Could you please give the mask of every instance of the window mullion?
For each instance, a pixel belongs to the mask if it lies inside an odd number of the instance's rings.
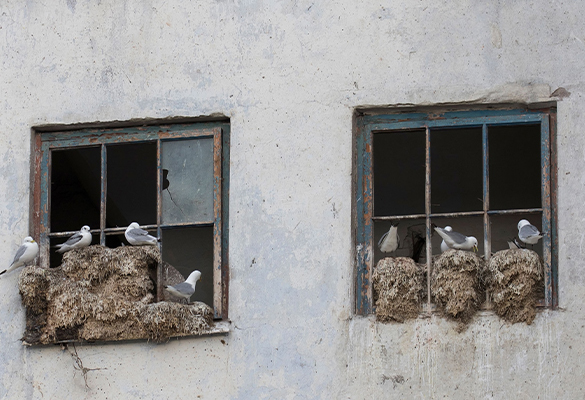
[[[485,261],[489,260],[491,253],[491,229],[488,211],[489,211],[489,154],[488,131],[487,124],[483,124],[482,129],[482,147],[483,161],[482,159],[483,167],[483,206],[484,244],[484,251]]]
[[[543,251],[545,290],[545,304],[548,308],[553,305],[552,276],[552,270],[551,266],[552,262],[551,243],[552,236],[551,213],[550,184],[551,179],[550,156],[550,145],[549,122],[548,113],[541,120],[541,180],[542,213]]]
[[[106,223],[106,212],[107,190],[107,152],[106,145],[102,143],[101,148],[101,182],[100,205],[100,244],[105,247],[106,241],[105,243],[106,237],[105,233]]]
[[[162,209],[162,165],[161,154],[162,150],[161,146],[162,144],[160,138],[157,141],[157,214],[156,218],[157,220],[157,238],[160,240],[158,244],[159,249],[162,255],[162,248],[163,244],[161,239],[162,237],[161,227]],[[157,301],[162,301],[164,298],[163,288],[165,286],[162,284],[163,280],[163,270],[162,263],[159,263],[157,267],[157,280],[159,284],[157,286]]]
[[[427,312],[431,313],[431,264],[432,264],[431,221],[430,217],[431,213],[431,163],[430,140],[430,129],[427,125],[425,128],[425,141],[426,145],[425,158],[425,207],[426,229],[426,252],[427,274]]]
[[[223,311],[223,299],[224,297],[222,279],[222,264],[221,260],[222,248],[222,214],[221,210],[222,200],[222,192],[221,188],[222,184],[222,159],[221,154],[222,146],[221,129],[218,128],[214,133],[213,160],[213,172],[214,176],[213,185],[213,200],[214,220],[213,241],[214,245],[213,266],[213,280],[214,288],[213,292],[214,310],[215,318],[221,318]]]

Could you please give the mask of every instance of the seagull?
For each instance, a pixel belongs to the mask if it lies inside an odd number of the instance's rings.
[[[57,253],[63,253],[73,249],[83,248],[89,246],[92,240],[92,236],[90,232],[90,227],[86,225],[81,228],[81,230],[76,233],[68,239],[65,243],[56,245],[58,248]]]
[[[194,294],[197,281],[201,279],[201,272],[195,269],[189,276],[186,281],[173,286],[164,286],[165,290],[175,296],[183,298],[189,301],[191,296]]]
[[[525,248],[522,244],[518,242],[516,238],[512,238],[514,239],[507,241],[510,250],[511,249],[521,249]]]
[[[528,220],[523,219],[518,222],[518,229],[519,233],[518,236],[521,241],[525,243],[533,245],[537,243],[539,239],[543,237],[535,226],[530,224]]]
[[[472,236],[468,237],[460,233],[451,230],[447,230],[436,226],[435,230],[443,239],[445,243],[449,248],[461,250],[472,250],[477,251],[477,245],[478,243],[476,238]]]
[[[0,271],[0,275],[9,272],[34,260],[37,255],[39,251],[38,245],[32,237],[28,236],[23,240],[23,243],[18,249],[14,258],[14,259],[9,268],[1,272]]]
[[[398,248],[400,239],[397,231],[398,227],[397,225],[392,225],[388,231],[382,236],[378,243],[380,250],[385,253],[392,253]]]
[[[132,222],[128,227],[125,232],[125,236],[127,240],[130,244],[134,246],[147,245],[156,245],[158,240],[154,237],[148,234],[148,232],[140,228],[138,223]]]
[[[443,239],[440,246],[441,252],[444,252],[450,249],[448,245],[446,243]],[[445,226],[445,228],[443,228],[445,231],[452,232],[452,227],[450,226]]]

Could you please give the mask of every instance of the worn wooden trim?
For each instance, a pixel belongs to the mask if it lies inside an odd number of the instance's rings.
[[[545,275],[545,303],[547,307],[551,307],[553,303],[552,294],[553,294],[552,283],[552,256],[551,252],[552,234],[551,217],[550,180],[550,134],[548,113],[542,117],[541,126],[541,174],[542,206],[543,210],[542,214],[543,250],[543,256]]]
[[[432,247],[431,238],[432,234],[431,211],[432,207],[431,202],[431,135],[430,128],[426,125],[425,130],[425,147],[426,145],[425,154],[425,211],[426,239],[425,243],[426,251],[427,286],[427,296],[426,313],[432,313],[431,298],[431,279],[432,257]]]
[[[221,258],[222,256],[222,214],[221,210],[222,200],[222,146],[221,129],[217,127],[214,131],[213,144],[213,169],[214,173],[213,192],[214,222],[213,236],[214,248],[213,264],[214,310],[215,319],[221,317],[223,305],[222,264]]]

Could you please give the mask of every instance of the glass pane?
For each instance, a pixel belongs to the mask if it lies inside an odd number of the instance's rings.
[[[483,211],[482,128],[468,128],[466,129],[431,130],[431,213],[443,213],[473,211]]]
[[[125,227],[132,222],[137,222],[141,225],[151,225],[157,223],[157,149],[156,142],[149,143],[114,145],[107,147],[107,193],[106,216],[106,227]]]
[[[167,224],[186,222],[198,222],[213,221],[214,217],[213,210],[213,184],[214,180],[213,161],[213,138],[203,138],[185,140],[162,142],[162,166],[163,170],[162,189],[162,223]]]
[[[489,165],[490,183],[490,208],[494,210],[536,208],[541,208],[541,150],[540,125],[517,125],[512,126],[488,127],[490,161]]]
[[[213,227],[209,227],[186,228],[164,229],[162,232],[162,258],[180,272],[186,279],[193,270],[199,270],[202,274],[201,281],[197,282],[195,294],[191,297],[191,301],[201,301],[213,308]]]
[[[418,130],[416,131],[401,131],[377,133],[373,135],[374,149],[373,153],[374,193],[374,216],[425,214],[425,131]]]
[[[100,222],[100,198],[101,186],[100,182],[101,164],[101,152],[99,147],[56,151],[51,152],[51,207],[50,214],[51,232],[77,231],[84,225],[88,225],[93,229],[99,228]]]

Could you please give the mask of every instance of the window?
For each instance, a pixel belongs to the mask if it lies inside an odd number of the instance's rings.
[[[556,162],[555,141],[556,115],[554,109],[511,108],[507,109],[481,109],[469,111],[439,110],[409,112],[359,111],[356,116],[355,157],[357,174],[355,183],[356,225],[356,312],[361,315],[373,312],[371,276],[377,261],[385,256],[376,245],[380,237],[398,221],[401,246],[394,255],[412,257],[417,261],[427,263],[427,310],[431,310],[430,277],[432,255],[440,254],[440,237],[433,235],[433,226],[452,226],[454,230],[478,238],[480,254],[487,258],[494,252],[508,248],[507,241],[517,236],[517,222],[526,218],[544,233],[544,238],[533,248],[545,261],[545,293],[543,306],[556,307],[556,283],[557,244],[556,225]],[[417,248],[417,239],[424,245]]]
[[[60,266],[62,255],[55,251],[54,246],[64,241],[84,225],[90,225],[93,243],[113,248],[126,244],[124,232],[129,224],[134,221],[159,239],[162,259],[172,265],[186,278],[192,270],[199,269],[203,277],[190,301],[201,301],[213,307],[216,319],[227,319],[227,262],[229,163],[229,121],[117,128],[113,129],[39,130],[35,131],[34,200],[34,232],[40,243],[40,260],[43,267]],[[163,299],[163,285],[155,285],[157,302]],[[157,281],[163,281],[164,267],[158,266]]]

